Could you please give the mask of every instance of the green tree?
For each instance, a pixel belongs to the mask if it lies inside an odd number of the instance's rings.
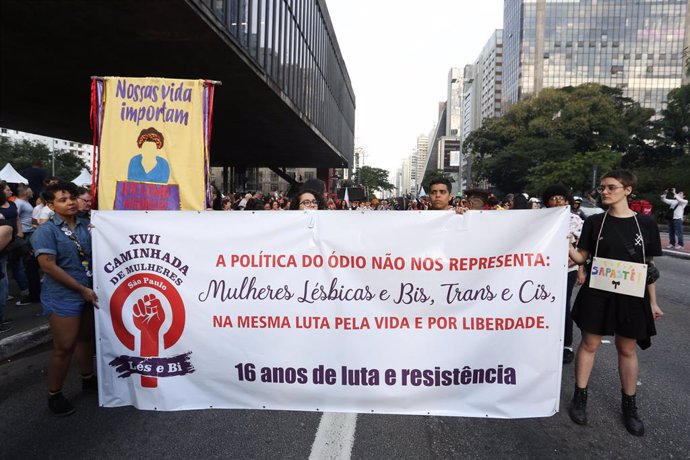
[[[577,192],[584,192],[592,188],[592,172],[594,165],[600,173],[614,169],[620,165],[621,155],[610,150],[602,150],[594,152],[577,153],[565,159],[555,159],[546,161],[530,168],[525,190],[531,195],[540,194],[549,184],[560,183],[566,184]]]
[[[660,122],[660,126],[663,132],[663,136],[674,144],[685,153],[688,153],[687,149],[690,145],[690,85],[684,85],[669,91],[667,98],[667,105],[665,109],[661,111],[663,118]]]
[[[20,142],[14,142],[2,137],[0,141],[0,169],[7,163],[11,163],[14,168],[20,173],[31,166],[32,161],[36,159],[42,162],[49,175],[52,171],[52,153],[46,145],[38,142],[30,142],[25,140]],[[83,159],[68,151],[62,150],[55,150],[55,176],[64,180],[71,180],[77,177],[83,168],[88,168]]]
[[[501,154],[486,159],[488,173],[486,177],[493,184],[501,184],[500,188],[507,192],[514,192],[525,191],[530,177],[528,173],[531,169],[546,162],[558,162],[565,158],[570,158],[574,152],[573,141],[559,137],[555,137],[539,139],[531,137],[524,137],[516,140],[504,148]]]
[[[474,175],[478,178],[488,178],[489,174],[485,162],[488,158],[498,154],[512,141],[517,134],[509,131],[517,131],[516,128],[501,117],[502,118],[490,118],[484,121],[483,125],[478,129],[470,133],[463,144],[463,151],[472,153],[473,157],[473,167]]]
[[[486,120],[482,128],[470,134],[463,144],[463,149],[473,155],[475,179],[486,179],[504,192],[516,192],[530,188],[533,193],[540,187],[541,179],[529,177],[531,173],[548,173],[550,177],[571,177],[572,163],[583,166],[588,160],[606,160],[604,164],[611,164],[609,156],[601,158],[602,152],[616,152],[619,164],[621,155],[628,150],[632,142],[642,142],[653,135],[650,120],[654,113],[622,95],[622,90],[595,84],[585,84],[580,86],[557,89],[545,89],[538,95],[519,102],[512,106],[503,117]],[[582,174],[590,177],[591,163]],[[578,157],[589,152],[595,155]]]
[[[368,190],[370,193],[374,191],[382,191],[384,190],[389,191],[394,189],[394,185],[388,182],[388,178],[389,174],[387,170],[368,166],[363,166],[358,169],[355,175],[355,182]]]

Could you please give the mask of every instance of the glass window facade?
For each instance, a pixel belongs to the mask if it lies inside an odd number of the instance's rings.
[[[481,65],[480,74],[481,81],[480,126],[484,119],[492,117],[500,116],[501,112],[502,84],[503,76],[503,55],[502,30],[496,30],[489,40],[486,44],[480,56]]]
[[[323,0],[197,0],[221,23],[228,35],[257,66],[263,74],[275,84],[305,119],[346,158],[351,157],[354,141],[355,97],[339,47]]]
[[[511,104],[528,95],[537,93],[544,87],[561,87],[593,82],[624,89],[624,95],[658,111],[662,109],[667,93],[672,89],[681,85],[683,70],[682,59],[672,59],[682,55],[687,26],[686,22],[687,0],[632,1],[622,0],[586,0],[565,2],[561,0],[506,0],[504,8],[504,62],[503,101]],[[543,53],[536,55],[536,49],[543,49]],[[541,7],[543,14],[537,14]]]

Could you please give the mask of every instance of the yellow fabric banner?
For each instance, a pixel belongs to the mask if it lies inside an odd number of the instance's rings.
[[[100,210],[122,210],[127,209],[150,210],[203,210],[205,206],[205,164],[203,80],[190,80],[154,78],[106,77],[103,98],[103,118],[98,169],[98,205]]]

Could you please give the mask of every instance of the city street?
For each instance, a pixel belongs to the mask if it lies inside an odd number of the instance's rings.
[[[656,324],[659,333],[650,349],[639,354],[641,366],[638,396],[640,414],[646,425],[645,437],[637,438],[627,434],[620,417],[620,388],[616,371],[616,353],[612,341],[602,345],[590,384],[589,425],[584,427],[573,424],[566,413],[573,386],[573,364],[566,365],[563,376],[560,412],[551,418],[509,420],[361,414],[345,417],[354,427],[354,438],[338,429],[330,433],[320,426],[321,413],[235,410],[216,410],[165,412],[140,411],[130,407],[111,409],[98,408],[97,395],[80,395],[76,369],[71,372],[65,390],[78,409],[75,415],[62,419],[52,417],[46,405],[46,365],[49,353],[46,345],[0,366],[0,411],[2,422],[0,437],[0,458],[285,458],[332,457],[334,450],[312,451],[318,431],[319,444],[336,445],[343,458],[363,459],[499,458],[688,458],[690,413],[690,356],[687,343],[687,332],[690,328],[690,261],[662,256],[657,263],[663,277],[658,281],[660,304],[666,315]]]

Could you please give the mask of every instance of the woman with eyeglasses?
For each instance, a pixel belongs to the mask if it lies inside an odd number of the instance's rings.
[[[567,279],[565,307],[565,319],[563,360],[563,364],[567,364],[572,362],[574,358],[573,347],[573,327],[572,320],[570,316],[570,309],[572,292],[578,277],[578,266],[574,261],[569,260]],[[566,206],[573,206],[573,198],[568,188],[562,184],[553,184],[546,187],[542,195],[542,201],[547,208]],[[583,221],[578,215],[570,212],[569,236],[573,245],[575,245],[580,236],[582,229]]]
[[[290,210],[324,210],[326,207],[322,194],[315,190],[311,189],[302,189],[300,192],[291,203]]]
[[[651,217],[636,213],[629,208],[628,199],[636,182],[636,176],[625,170],[615,170],[602,175],[598,189],[602,204],[608,207],[607,212],[590,216],[585,220],[577,250],[571,246],[569,253],[571,259],[580,265],[587,263],[591,256],[628,262],[648,264],[644,298],[614,292],[617,287],[614,283],[597,288],[591,287],[592,277],[591,261],[589,262],[586,281],[579,292],[571,315],[582,332],[582,339],[577,351],[575,366],[575,390],[569,409],[569,415],[576,424],[587,425],[586,410],[589,380],[597,351],[604,336],[614,336],[618,359],[618,368],[621,384],[623,421],[628,432],[636,436],[644,435],[644,425],[637,413],[636,400],[636,389],[639,370],[636,345],[644,349],[651,345],[650,338],[657,333],[653,322],[664,314],[656,303],[656,291],[654,283],[658,277],[658,272],[653,266],[653,257],[662,255],[659,231],[656,223]]]

